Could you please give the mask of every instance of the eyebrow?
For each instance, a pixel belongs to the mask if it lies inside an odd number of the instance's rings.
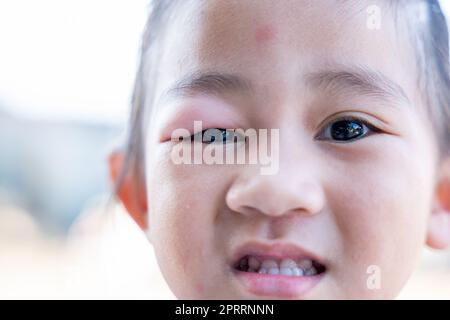
[[[395,102],[400,100],[407,103],[411,103],[402,87],[385,75],[380,72],[372,70],[366,67],[355,67],[347,70],[328,70],[309,73],[305,75],[303,80],[306,84],[315,88],[330,92],[339,92],[343,91],[356,92],[357,94]],[[165,92],[164,96],[171,98],[179,98],[188,97],[199,94],[222,96],[228,93],[254,94],[256,91],[254,86],[250,80],[239,74],[227,73],[212,71],[195,71],[184,76]]]
[[[314,72],[306,75],[306,82],[310,84],[314,87],[329,91],[336,92],[347,90],[351,90],[352,92],[356,92],[360,95],[372,97],[384,100],[396,102],[400,100],[409,104],[410,101],[407,95],[401,86],[382,73],[381,72],[372,70],[366,67],[356,67],[350,70],[326,71]]]
[[[215,95],[219,96],[228,93],[238,93],[249,94],[254,91],[254,87],[251,81],[242,76],[237,74],[217,72],[215,71],[196,71],[185,76],[166,91],[164,95],[170,98],[177,98],[188,97],[197,94]]]

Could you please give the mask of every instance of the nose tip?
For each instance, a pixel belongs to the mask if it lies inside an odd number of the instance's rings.
[[[250,180],[239,182],[231,186],[227,194],[226,201],[229,208],[234,211],[245,215],[262,214],[271,217],[278,217],[289,213],[296,212],[303,215],[313,215],[321,211],[324,201],[324,196],[321,187],[317,184],[305,181],[297,182],[287,177],[282,179],[264,176],[258,176],[257,178]]]

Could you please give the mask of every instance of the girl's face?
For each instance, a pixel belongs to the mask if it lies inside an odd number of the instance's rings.
[[[432,126],[427,120],[417,84],[414,50],[404,29],[395,21],[386,1],[301,1],[250,0],[242,1],[215,0],[180,2],[159,45],[158,78],[155,89],[156,97],[146,137],[145,163],[148,206],[148,235],[154,247],[163,275],[178,298],[391,298],[397,295],[412,271],[426,239],[427,225],[433,202],[437,155]],[[258,164],[175,164],[171,152],[176,143],[171,140],[171,134],[178,128],[192,129],[194,120],[202,121],[202,128],[279,129],[277,174],[263,175]],[[166,94],[181,78],[191,80],[207,72],[209,76],[194,81]],[[224,146],[215,141],[213,149],[230,148],[231,140]]]

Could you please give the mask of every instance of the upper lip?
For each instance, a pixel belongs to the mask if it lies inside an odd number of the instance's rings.
[[[321,257],[295,244],[284,242],[268,243],[252,241],[253,242],[248,242],[240,246],[233,252],[231,263],[234,267],[240,260],[246,256],[257,256],[264,259],[271,259],[280,260],[289,258],[295,260],[304,258],[309,259],[324,265],[326,264]]]

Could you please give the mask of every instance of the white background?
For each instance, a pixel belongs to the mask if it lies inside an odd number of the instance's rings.
[[[141,35],[148,12],[147,0],[14,0],[1,0],[0,5],[0,106],[8,107],[8,111],[32,117],[47,118],[69,117],[93,120],[120,121],[126,115],[135,74]]]

